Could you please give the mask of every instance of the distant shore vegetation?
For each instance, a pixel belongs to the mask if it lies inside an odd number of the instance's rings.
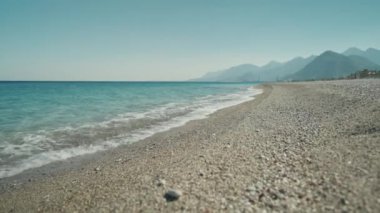
[[[346,77],[345,79],[355,79],[372,78],[380,78],[380,70],[373,70],[363,69],[363,70],[356,72]]]

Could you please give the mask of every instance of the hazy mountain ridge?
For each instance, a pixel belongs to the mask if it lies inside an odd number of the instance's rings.
[[[192,81],[208,81],[231,82],[264,81],[293,80],[331,79],[343,77],[363,69],[380,69],[380,50],[369,48],[365,51],[355,48],[349,48],[341,54],[331,51],[326,51],[317,57],[313,55],[307,58],[297,57],[283,63],[272,61],[261,67],[251,64],[245,64],[232,67],[225,70],[210,72],[197,79],[193,79]]]
[[[275,81],[280,80],[289,75],[301,69],[311,62],[313,59],[314,61],[315,56],[311,56],[306,58],[298,57],[291,60],[282,64],[281,66],[270,69],[263,69],[262,72],[261,80],[264,81]]]
[[[225,70],[218,71],[206,73],[205,75],[200,78],[194,79],[191,81],[214,81],[227,82],[264,81],[275,81],[281,79],[286,76],[293,73],[298,70],[302,68],[307,64],[313,60],[316,56],[311,56],[307,58],[298,57],[291,60],[283,63],[272,61],[261,67],[251,64],[245,64],[232,67]]]
[[[380,65],[374,63],[363,57],[355,55],[347,56],[331,51],[326,51],[316,58],[302,69],[286,78],[288,80],[311,80],[328,79],[341,78],[349,75],[357,71],[364,69],[380,69]]]
[[[368,49],[364,51],[354,47],[352,47],[343,52],[343,54],[347,56],[354,55],[360,56],[365,58],[377,64],[380,64],[380,50],[373,48],[368,48]]]

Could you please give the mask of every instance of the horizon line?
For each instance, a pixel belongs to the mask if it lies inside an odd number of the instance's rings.
[[[263,82],[261,81],[240,82],[233,82],[213,81],[193,81],[189,80],[171,81],[162,80],[152,81],[146,80],[148,81],[138,80],[134,81],[130,81],[126,80],[127,81],[113,80],[0,80],[0,83],[254,83]]]

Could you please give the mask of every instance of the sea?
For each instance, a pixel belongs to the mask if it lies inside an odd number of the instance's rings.
[[[41,166],[56,161],[64,160],[68,158],[114,148],[123,145],[139,141],[156,133],[180,126],[191,120],[201,119],[220,109],[241,103],[252,99],[262,91],[254,88],[255,83],[218,83],[196,82],[0,82],[0,178],[10,177],[26,170]]]

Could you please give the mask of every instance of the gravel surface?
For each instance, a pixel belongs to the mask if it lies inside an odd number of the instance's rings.
[[[146,212],[159,211],[163,212],[178,211],[207,212],[258,212],[266,211],[305,212],[380,212],[380,80],[334,81],[262,85],[264,93],[252,101],[218,111],[206,119],[188,122],[185,126],[160,133],[139,142],[95,155],[91,161],[82,164],[79,169],[68,170],[59,174],[17,184],[2,186],[6,190],[0,194],[0,212],[33,212],[37,211],[50,212]]]

